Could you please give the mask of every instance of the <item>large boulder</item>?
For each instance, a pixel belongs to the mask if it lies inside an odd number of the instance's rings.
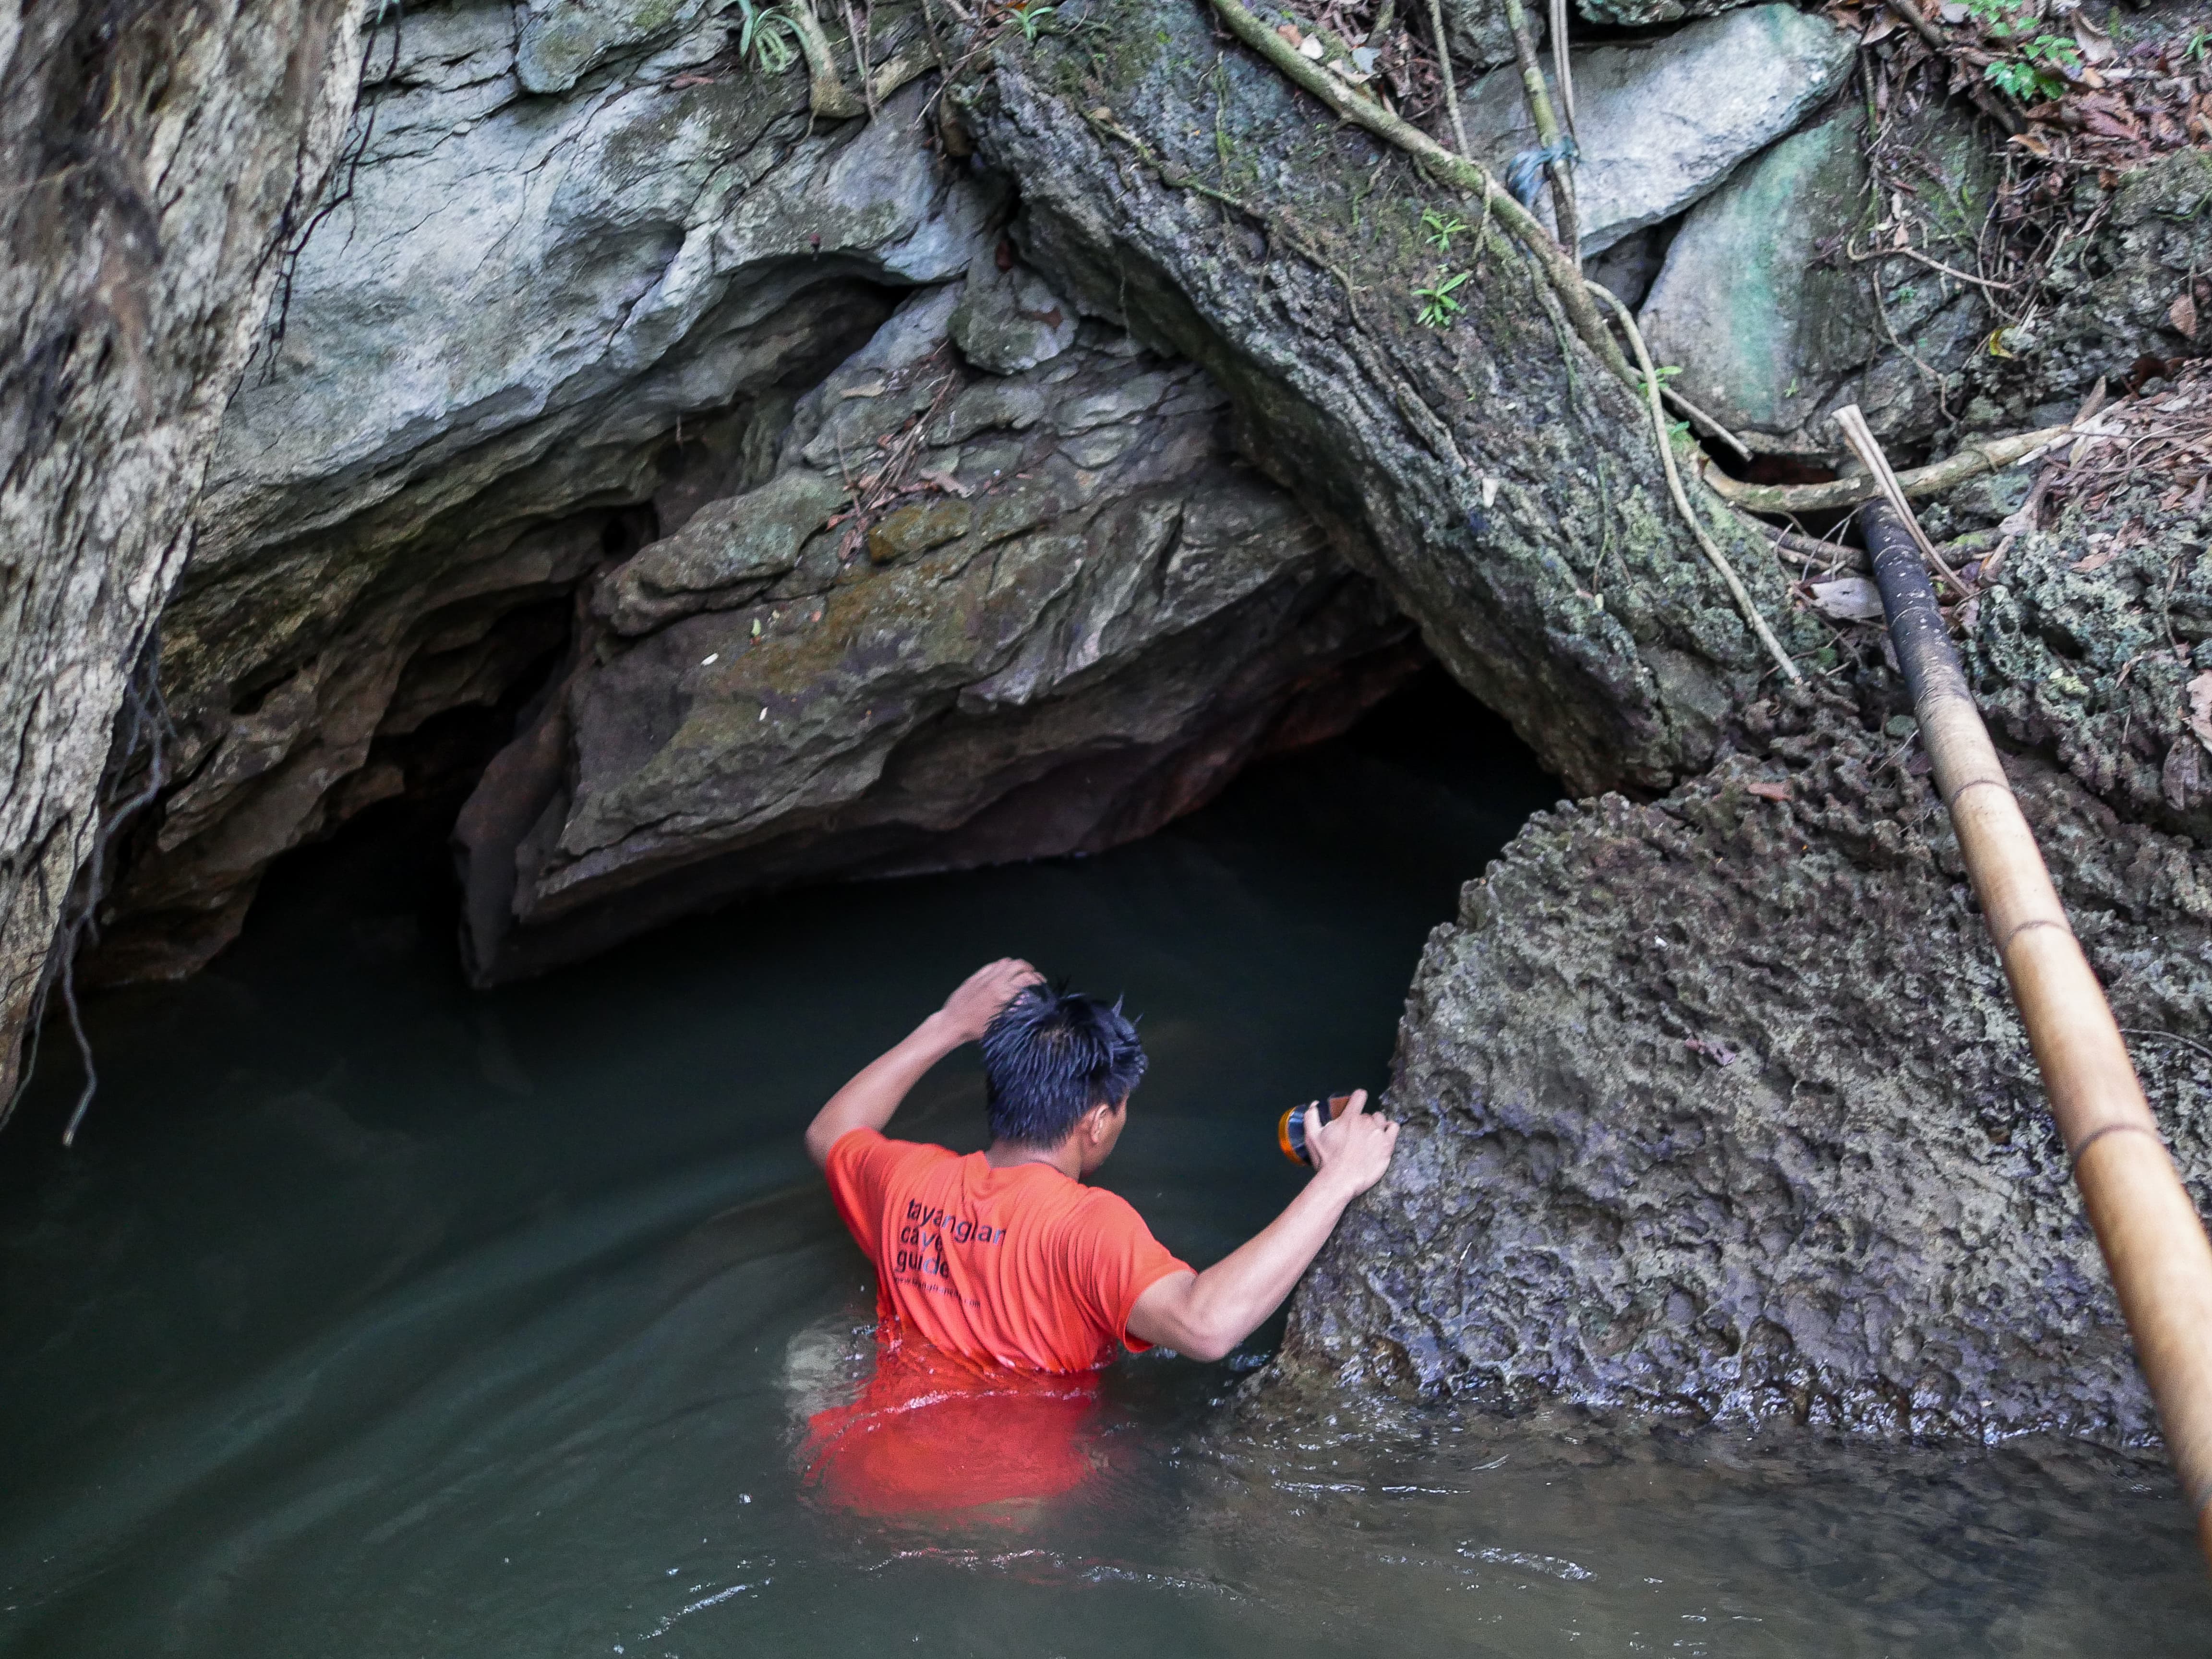
[[[1972,273],[1996,180],[1989,137],[1972,121],[1937,107],[1917,118],[1901,117],[1891,140],[1916,156],[1921,187],[1915,258],[1878,255],[1880,212],[1870,214],[1863,112],[1849,108],[1771,147],[1691,210],[1675,234],[1638,319],[1656,361],[1681,367],[1680,389],[1737,433],[1762,448],[1818,455],[1838,454],[1844,448],[1828,416],[1853,402],[1865,410],[1877,435],[1891,445],[1923,442],[1943,424],[1965,382],[1964,370],[1991,325],[1979,288],[1934,266]]]
[[[1398,153],[1346,126],[1316,139],[1316,107],[1249,55],[1218,53],[1202,12],[1104,0],[1091,15],[1121,46],[1103,57],[1053,40],[1000,53],[992,76],[948,95],[985,160],[1021,183],[1012,240],[1058,295],[1081,313],[1124,326],[1151,348],[1197,362],[1231,399],[1248,454],[1302,500],[1347,560],[1374,576],[1461,683],[1509,718],[1550,767],[1579,787],[1663,788],[1709,759],[1720,714],[1764,668],[1758,643],[1668,501],[1648,418],[1635,398],[1557,325],[1525,262],[1496,233],[1448,227],[1465,201],[1432,187]],[[1786,629],[1778,570],[1735,526],[1714,522],[1758,602]],[[1418,291],[1457,275],[1462,313],[1425,321]]]
[[[1336,731],[1421,659],[1393,610],[1333,556],[1310,519],[1232,453],[1222,394],[1193,365],[1151,357],[1117,331],[1090,324],[1045,362],[1002,376],[964,366],[948,344],[988,281],[994,307],[1037,286],[1018,265],[1010,282],[978,278],[915,295],[865,348],[799,402],[774,477],[697,515],[605,574],[560,693],[491,766],[461,817],[469,965],[483,982],[538,970],[707,903],[809,878],[896,873],[1107,848],[1198,805],[1255,754]]]
[[[1792,131],[1841,86],[1855,59],[1854,38],[1836,22],[1777,1],[1702,20],[1664,35],[1576,48],[1571,54],[1577,109],[1576,128],[1581,158],[1573,173],[1583,254],[1598,254],[1636,231],[1674,216],[1715,190],[1746,160]],[[1538,143],[1517,69],[1500,68],[1478,80],[1461,100],[1470,150],[1502,174],[1513,156]]]
[[[1390,1174],[1338,1231],[1297,1297],[1280,1364],[1341,1384],[1491,1405],[1550,1398],[1725,1420],[1783,1415],[1853,1431],[1995,1437],[2045,1429],[2139,1442],[2155,1432],[2154,1417],[1956,847],[1900,715],[1883,729],[1832,695],[1749,709],[1741,750],[1695,783],[1649,806],[1612,795],[1536,817],[1429,940],[1403,1024],[1387,1106],[1407,1125]],[[2135,1043],[2136,1062],[2200,1205],[2212,1194],[2212,1060],[2191,1036],[2212,1013],[2212,869],[2191,843],[2120,819],[2066,775],[2026,757],[2008,766],[2084,944]]]

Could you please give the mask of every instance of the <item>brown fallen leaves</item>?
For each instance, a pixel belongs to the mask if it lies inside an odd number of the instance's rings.
[[[2054,453],[2045,495],[2051,507],[2077,501],[2093,514],[2104,510],[2116,495],[2145,483],[2161,487],[2155,505],[2160,514],[2194,514],[2202,509],[2212,488],[2212,366],[2201,359],[2158,366],[2172,369],[2172,380],[2149,380],[2143,390],[2117,400],[2083,425],[2083,434]],[[2149,534],[2140,518],[2135,518],[2094,538],[2087,556],[2071,567],[2080,574],[2094,570]]]

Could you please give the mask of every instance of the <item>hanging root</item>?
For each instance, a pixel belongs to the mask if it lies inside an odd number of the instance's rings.
[[[1791,684],[1801,683],[1802,677],[1759,611],[1736,572],[1698,518],[1685,493],[1674,456],[1668,425],[1660,396],[1658,378],[1642,335],[1626,306],[1602,285],[1592,282],[1588,289],[1612,307],[1632,346],[1642,378],[1668,486],[1679,514],[1729,591],[1749,626]]]
[[[851,118],[872,112],[872,107],[921,74],[939,65],[934,54],[925,46],[910,48],[893,57],[866,76],[864,94],[856,94],[844,83],[827,34],[812,9],[811,0],[795,0],[783,12],[793,24],[807,64],[810,82],[809,107],[814,116],[834,119]],[[854,35],[856,58],[860,35]]]
[[[125,776],[143,745],[149,750],[144,781],[137,793],[102,811],[91,853],[68,900],[49,956],[47,974],[28,1012],[30,1044],[15,1093],[0,1104],[0,1128],[6,1125],[28,1087],[36,1066],[39,1042],[52,991],[58,987],[84,1074],[82,1090],[62,1138],[64,1146],[71,1146],[97,1091],[98,1081],[91,1046],[76,997],[73,965],[80,950],[98,942],[97,910],[106,894],[106,878],[112,842],[123,829],[167,783],[167,742],[174,732],[159,684],[161,651],[157,628],[149,639],[126,691],[123,725],[116,744],[115,778]]]
[[[1341,118],[1407,152],[1432,173],[1474,197],[1536,258],[1546,281],[1559,299],[1577,336],[1622,384],[1634,389],[1638,382],[1603,322],[1571,259],[1550,232],[1478,162],[1453,153],[1406,121],[1365,98],[1297,52],[1238,0],[1211,0],[1229,30],[1288,79]]]

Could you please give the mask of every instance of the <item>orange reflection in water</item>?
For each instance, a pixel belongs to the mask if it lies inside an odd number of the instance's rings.
[[[855,1401],[812,1414],[803,1453],[803,1486],[818,1502],[859,1515],[886,1518],[957,1511],[1012,1513],[1074,1489],[1105,1466],[1097,1430],[1098,1380],[1096,1373],[1054,1374],[1007,1370],[945,1354],[926,1343],[889,1337],[879,1341],[875,1370]]]

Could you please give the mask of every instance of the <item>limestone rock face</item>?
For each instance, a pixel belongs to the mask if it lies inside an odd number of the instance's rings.
[[[1849,108],[1766,149],[1690,211],[1674,236],[1638,319],[1656,361],[1683,367],[1682,390],[1736,432],[1781,451],[1829,456],[1842,447],[1827,417],[1837,407],[1857,403],[1885,442],[1923,441],[1945,422],[1944,405],[1991,324],[1978,290],[1901,257],[1859,262],[1873,248],[1862,112]],[[1972,271],[1975,241],[1995,185],[1986,138],[1968,121],[1937,109],[1905,137],[1930,181],[1923,199],[1929,258]]]
[[[1063,352],[1075,338],[1077,319],[1033,271],[1010,261],[1002,271],[996,258],[976,262],[950,322],[951,337],[968,362],[994,374],[1012,374],[1036,367]]]
[[[875,122],[812,121],[802,71],[772,78],[720,58],[729,27],[717,15],[673,9],[516,8],[463,1],[390,21],[373,37],[346,188],[317,220],[297,264],[282,341],[261,356],[226,416],[202,507],[197,549],[165,617],[165,682],[179,729],[179,787],[138,841],[99,970],[112,977],[186,970],[228,941],[270,859],[410,782],[444,714],[512,701],[561,646],[569,596],[594,568],[766,476],[794,397],[869,337],[905,292],[966,271],[998,196],[918,143],[919,84],[889,100]],[[580,41],[559,75],[518,67],[556,25]]]
[[[1403,1024],[1388,1103],[1407,1125],[1390,1176],[1346,1220],[1295,1301],[1283,1364],[1406,1393],[1502,1404],[1541,1396],[1725,1419],[1784,1414],[1852,1430],[1996,1437],[2041,1428],[2140,1442],[2156,1425],[1944,813],[1899,739],[1835,704],[1751,709],[1744,748],[1694,784],[1649,807],[1612,796],[1536,817],[1430,939]],[[2135,1060],[2201,1206],[2212,1193],[2212,1061],[2160,1031],[2201,1030],[2212,1006],[2212,872],[2191,843],[2118,819],[2072,780],[2032,759],[2013,767],[2014,783],[2122,1026],[2142,1029]]]
[[[1285,493],[1234,460],[1220,393],[1194,366],[1151,358],[1119,331],[1092,324],[1043,362],[1002,378],[963,360],[951,334],[976,313],[974,277],[911,297],[870,343],[799,402],[774,477],[699,514],[605,574],[562,690],[493,765],[462,816],[471,970],[489,982],[569,959],[702,903],[809,878],[893,873],[1106,848],[1199,804],[1252,755],[1334,731],[1419,662],[1403,620],[1331,555],[1315,526]],[[862,457],[885,481],[847,485]]]
[[[2212,841],[2212,753],[2193,729],[2192,686],[2212,665],[2212,572],[2202,558],[2212,519],[2198,502],[2161,508],[2160,498],[2173,487],[2155,471],[2098,512],[2071,503],[2051,529],[2022,535],[1969,618],[1963,647],[1986,718],[2014,743],[2044,751],[2127,816],[2187,835],[2201,844]]]
[[[1633,232],[1674,216],[1716,190],[1746,160],[1796,128],[1841,86],[1855,58],[1851,34],[1826,18],[1780,3],[1727,11],[1662,36],[1577,48],[1571,52],[1581,159],[1576,169],[1576,198],[1584,255],[1600,253]],[[1472,150],[1502,175],[1512,155],[1537,144],[1516,69],[1501,67],[1480,79],[1462,99],[1462,112]]]
[[[12,1097],[22,1024],[44,975],[67,899],[94,843],[100,788],[119,708],[190,542],[189,509],[222,414],[283,267],[283,245],[319,190],[351,100],[360,45],[351,7],[330,0],[260,0],[181,9],[119,8],[52,0],[0,9],[0,738],[12,761],[0,784],[0,1102]],[[141,790],[149,756],[137,747],[118,758]],[[142,739],[151,721],[125,722]]]

